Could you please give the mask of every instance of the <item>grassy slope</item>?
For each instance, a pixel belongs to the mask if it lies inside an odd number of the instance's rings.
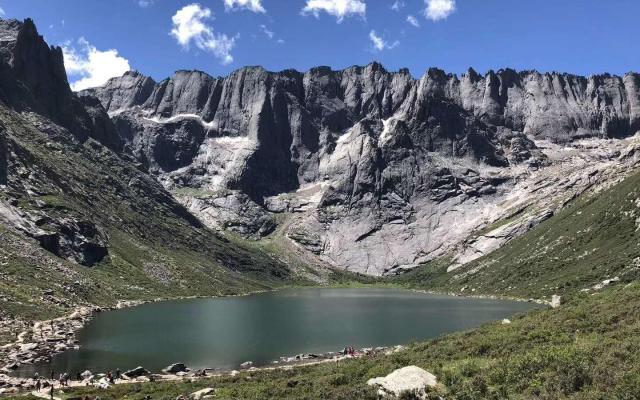
[[[132,163],[121,159],[109,150],[93,141],[80,145],[72,143],[63,129],[47,134],[31,122],[4,107],[0,107],[1,134],[7,137],[14,161],[9,173],[17,184],[0,194],[4,201],[15,201],[24,212],[43,213],[57,219],[70,217],[93,221],[105,231],[109,238],[109,256],[91,268],[80,266],[58,257],[44,250],[32,239],[14,233],[5,227],[0,227],[0,317],[33,319],[46,318],[67,313],[73,305],[84,304],[112,305],[119,299],[145,299],[200,295],[221,295],[268,289],[296,281],[283,263],[271,256],[227,240],[202,226],[179,205],[150,177],[137,170]],[[46,299],[41,295],[47,290],[54,290],[53,299]]]
[[[446,273],[447,260],[440,260],[395,278],[396,282],[415,287],[438,290],[443,289],[486,294],[495,294],[519,297],[549,298],[553,294],[569,294],[591,286],[605,279],[618,276],[624,281],[636,280],[640,274],[640,233],[636,219],[640,214],[640,208],[636,200],[640,198],[640,173],[636,173],[610,189],[600,193],[588,193],[577,199],[555,216],[543,222],[521,238],[516,239],[494,252],[467,265],[452,273]]]
[[[439,290],[475,288],[477,293],[540,297],[556,293],[564,294],[565,303],[558,309],[540,310],[515,318],[510,325],[489,324],[473,331],[449,335],[428,342],[412,344],[409,350],[393,355],[303,368],[290,371],[260,372],[233,378],[229,377],[194,383],[164,383],[117,387],[107,391],[82,390],[73,394],[99,394],[101,398],[143,398],[149,394],[154,398],[171,398],[210,386],[219,388],[218,399],[256,399],[279,398],[302,399],[375,399],[375,392],[364,384],[368,378],[384,375],[399,367],[415,364],[435,373],[445,386],[442,392],[449,399],[531,399],[640,399],[640,284],[637,280],[638,239],[636,229],[636,200],[640,186],[640,175],[634,175],[606,192],[583,196],[559,214],[495,253],[481,259],[457,273],[457,279],[445,274],[446,259],[397,278],[396,284]],[[622,282],[600,291],[581,292],[582,289],[611,276],[621,276]]]

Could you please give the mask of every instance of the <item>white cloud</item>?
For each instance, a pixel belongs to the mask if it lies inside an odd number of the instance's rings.
[[[232,10],[247,9],[253,12],[260,13],[266,13],[266,11],[262,5],[260,0],[224,0],[224,4],[227,11]]]
[[[404,1],[400,0],[395,0],[395,1],[391,6],[390,8],[395,11],[398,12],[403,8],[407,5],[406,4]]]
[[[214,33],[212,27],[206,24],[205,20],[213,18],[213,14],[210,9],[201,7],[200,4],[195,3],[186,6],[177,11],[172,17],[173,27],[170,33],[184,49],[188,49],[192,42],[201,50],[210,52],[220,60],[222,64],[228,64],[234,61],[231,52],[235,44],[236,37],[229,38],[227,35]]]
[[[455,0],[425,0],[426,5],[426,9],[424,11],[425,17],[434,21],[438,21],[446,18],[456,10],[456,5]]]
[[[284,44],[285,42],[285,40],[283,39],[278,39],[277,42],[279,44]]]
[[[261,31],[270,39],[273,39],[274,35],[274,32],[268,29],[266,25],[262,24],[259,26]]]
[[[142,8],[146,8],[154,4],[154,0],[138,0],[138,6]]]
[[[415,27],[420,27],[420,24],[418,20],[412,15],[408,15],[407,18],[407,22],[414,26]]]
[[[399,45],[399,41],[396,41],[390,44],[386,41],[380,36],[378,36],[374,30],[371,30],[369,34],[369,38],[375,51],[382,51],[386,49],[393,49]]]
[[[353,15],[358,15],[364,18],[366,11],[366,5],[364,0],[307,0],[306,6],[303,8],[302,13],[304,15],[312,14],[317,18],[321,12],[325,12],[336,17],[338,23],[342,22],[344,18]]]
[[[1,6],[0,8],[0,17],[4,17],[6,14],[3,8]]]
[[[62,46],[64,57],[64,62],[68,77],[78,78],[70,84],[72,90],[77,91],[92,87],[102,86],[111,78],[120,76],[131,69],[128,60],[118,55],[118,51],[114,49],[110,49],[102,52],[83,38],[77,40],[78,48],[74,48],[69,42]]]

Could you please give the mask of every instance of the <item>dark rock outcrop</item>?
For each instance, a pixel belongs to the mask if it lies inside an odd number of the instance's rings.
[[[70,130],[81,143],[91,137],[115,150],[120,150],[123,144],[101,105],[95,102],[87,109],[69,87],[65,70],[62,48],[53,46],[49,46],[39,34],[32,20],[0,20],[0,100],[8,106],[18,111],[29,111],[49,118],[56,123]]]
[[[103,259],[108,253],[107,240],[106,236],[93,222],[87,221],[80,221],[68,218],[55,221],[50,221],[48,225],[48,229],[53,229],[53,231],[47,230],[34,235],[44,248],[61,257],[69,259],[79,264],[87,266],[92,266]]]
[[[70,123],[73,109],[72,100],[72,93],[69,87],[64,66],[62,49],[58,47],[49,47],[38,33],[32,19],[27,19],[23,22],[15,20],[0,21],[0,34],[2,38],[0,45],[0,98],[8,105],[17,109],[29,109],[37,113],[53,117],[58,121]]]

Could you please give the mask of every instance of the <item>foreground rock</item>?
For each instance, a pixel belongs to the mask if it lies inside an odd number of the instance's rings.
[[[126,376],[126,377],[131,378],[138,378],[138,377],[150,375],[150,372],[142,367],[143,366],[139,366],[135,368],[127,371],[122,374]]]
[[[174,374],[187,371],[187,366],[183,363],[175,363],[170,365],[162,370],[164,373],[173,374]]]
[[[215,393],[215,389],[211,388],[206,388],[195,392],[190,395],[189,397],[194,400],[201,400],[210,397]]]
[[[409,366],[396,370],[384,377],[373,378],[367,381],[368,386],[379,386],[378,394],[384,397],[399,398],[402,394],[409,393],[413,394],[421,398],[426,394],[429,388],[435,388],[437,385],[437,380],[434,375],[416,366]]]
[[[550,306],[555,309],[555,308],[559,308],[562,304],[562,297],[558,295],[552,295],[551,301],[550,302]]]

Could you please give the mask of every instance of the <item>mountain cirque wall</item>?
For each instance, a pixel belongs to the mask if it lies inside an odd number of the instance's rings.
[[[640,129],[640,74],[583,76],[504,69],[481,76],[472,70],[460,77],[432,68],[420,79],[414,79],[406,69],[390,73],[377,63],[338,71],[321,66],[304,73],[291,70],[274,73],[259,67],[245,67],[221,79],[196,71],[181,71],[159,83],[134,71],[109,81],[106,85],[79,93],[84,98],[97,97],[110,115],[118,135],[140,163],[207,225],[258,237],[270,234],[278,223],[275,214],[283,213],[297,220],[287,228],[286,237],[335,267],[379,275],[452,254],[460,263],[478,257],[553,214],[566,197],[574,196],[599,182],[600,167],[627,168],[616,160],[618,147],[630,144],[624,141]],[[489,244],[471,234],[507,217],[523,223]],[[616,149],[608,152],[587,143],[591,140]],[[473,238],[473,252],[467,248]]]

